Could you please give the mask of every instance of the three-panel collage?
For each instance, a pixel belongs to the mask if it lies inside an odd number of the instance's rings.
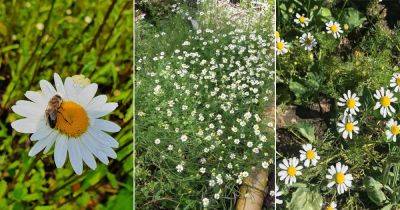
[[[32,0],[22,1],[0,0],[0,210],[11,210],[253,210],[400,210],[400,81],[400,0]]]

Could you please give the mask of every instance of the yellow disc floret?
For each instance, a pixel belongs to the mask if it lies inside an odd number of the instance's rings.
[[[63,101],[57,115],[56,127],[60,132],[68,136],[73,137],[78,137],[82,135],[82,134],[86,132],[89,125],[89,119],[86,112],[83,107],[76,103],[71,101]]]
[[[298,19],[300,23],[305,23],[306,19],[304,16],[300,16]]]
[[[347,101],[347,107],[351,109],[355,108],[356,104],[356,100],[353,98],[349,98]]]
[[[354,128],[354,126],[352,122],[349,122],[345,124],[345,130],[349,132],[352,132]]]
[[[381,96],[380,102],[383,107],[388,107],[389,106],[391,102],[389,97],[387,96],[383,96],[382,98]]]
[[[283,50],[285,46],[286,45],[282,42],[281,41],[277,42],[276,46],[278,50]]]
[[[390,131],[391,129],[391,133],[394,135],[398,135],[400,131],[399,126],[397,125],[392,125]]]
[[[314,159],[315,155],[315,152],[312,150],[308,150],[306,153],[306,155],[307,159],[311,160]]]
[[[397,86],[400,86],[400,77],[398,77],[397,76],[396,81]]]
[[[295,167],[291,166],[289,166],[287,170],[288,175],[294,177],[295,176],[297,171]]]
[[[337,25],[332,25],[331,27],[330,25],[330,30],[335,33],[338,32],[339,29]]]
[[[338,172],[337,174],[336,172],[335,179],[336,183],[339,184],[343,184],[345,180],[345,176],[344,173],[340,172]]]

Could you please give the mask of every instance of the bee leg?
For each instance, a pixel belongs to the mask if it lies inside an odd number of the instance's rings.
[[[70,123],[65,117],[62,112],[58,111],[58,113],[60,113],[62,117],[67,123],[71,125],[71,121]]]

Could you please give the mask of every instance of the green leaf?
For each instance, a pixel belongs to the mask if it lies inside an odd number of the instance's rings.
[[[322,7],[320,11],[320,13],[323,18],[330,19],[332,18],[332,14],[329,8],[323,7]]]
[[[364,16],[357,10],[353,8],[346,8],[345,11],[344,22],[348,24],[349,25],[351,29],[362,26],[363,22],[367,20],[365,16]]]
[[[315,142],[315,130],[314,126],[306,122],[300,122],[295,125],[299,133],[304,137],[311,143]]]
[[[297,99],[300,98],[301,98],[302,95],[306,93],[307,90],[305,86],[298,82],[292,81],[290,81],[289,86],[290,90],[294,93]]]
[[[0,183],[0,198],[3,198],[6,192],[7,188],[7,182],[5,180],[1,180]]]
[[[298,188],[293,194],[291,200],[288,204],[288,209],[299,210],[297,209],[308,210],[320,210],[323,202],[323,198],[322,197],[318,192],[310,190],[311,189],[305,188]]]
[[[382,204],[386,199],[386,197],[382,190],[383,186],[380,182],[376,181],[375,179],[371,177],[367,177],[364,181],[364,185],[366,189],[368,197],[372,201],[377,205],[382,205]]]

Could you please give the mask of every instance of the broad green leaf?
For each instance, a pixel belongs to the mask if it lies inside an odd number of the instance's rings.
[[[363,22],[367,20],[365,16],[364,16],[357,10],[353,8],[346,8],[344,12],[345,14],[344,19],[344,23],[347,23],[350,27],[351,29],[355,28],[360,27],[362,26]]]
[[[304,137],[311,143],[315,142],[315,130],[314,126],[306,122],[300,122],[295,125],[300,134]]]
[[[293,210],[300,210],[298,209],[307,210],[320,210],[323,203],[323,199],[321,195],[318,192],[310,190],[311,189],[301,187],[296,190],[293,194],[291,200],[288,204],[288,209]]]
[[[367,177],[364,181],[364,185],[366,189],[368,197],[372,201],[377,205],[381,205],[386,199],[386,197],[382,190],[383,186],[380,182],[376,181],[375,179],[371,177]]]

